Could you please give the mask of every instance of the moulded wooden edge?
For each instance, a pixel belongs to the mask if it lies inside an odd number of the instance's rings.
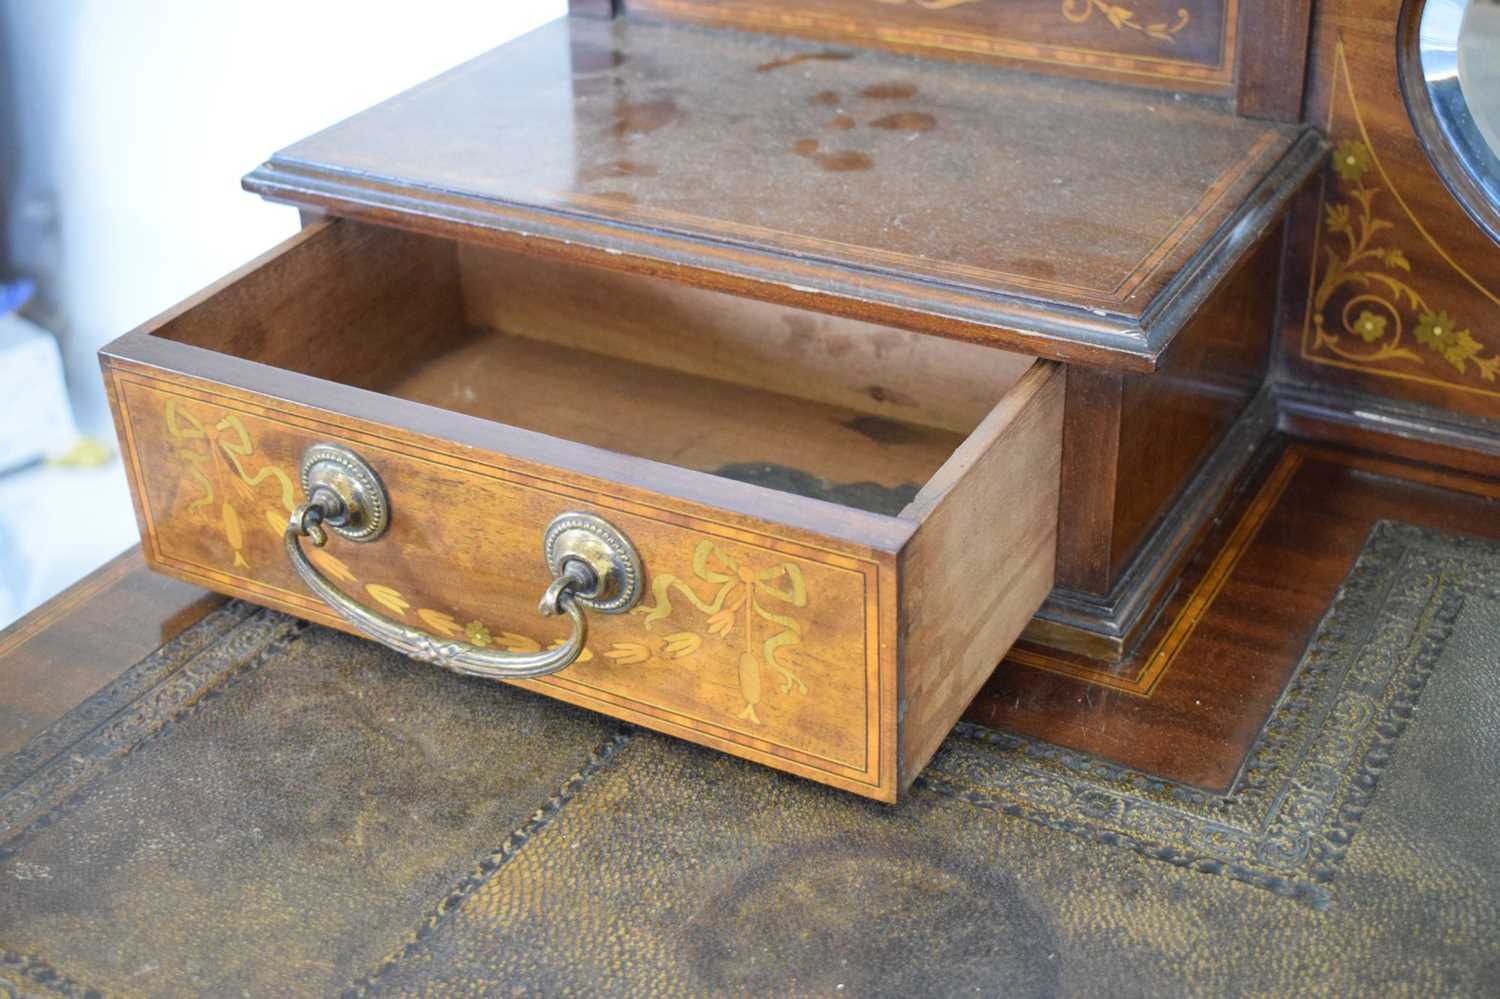
[[[242,179],[245,189],[275,201],[416,232],[686,282],[729,293],[1095,367],[1142,372],[1153,371],[1163,351],[1232,268],[1252,248],[1314,172],[1327,150],[1326,140],[1307,127],[1166,287],[1136,316],[959,287],[925,277],[816,259],[803,254],[693,235],[581,213],[404,185],[391,179],[329,169],[285,158],[274,158]]]
[[[1147,538],[1115,585],[1103,598],[1062,588],[1053,591],[1022,635],[1024,641],[1113,663],[1125,657],[1171,596],[1179,570],[1261,454],[1276,428],[1276,407],[1272,391],[1266,387],[1248,405],[1171,504],[1167,515]]]
[[[1500,478],[1500,421],[1465,417],[1446,410],[1317,385],[1284,380],[1273,385],[1278,430],[1296,437],[1373,451],[1389,457],[1428,463],[1438,467],[1491,478]]]
[[[1318,172],[1330,148],[1328,140],[1310,126],[1305,126],[1295,142],[1249,193],[1234,214],[1228,217],[1141,314],[1141,325],[1149,345],[1153,367],[1174,337],[1196,317],[1200,308],[1284,214],[1293,199]]]

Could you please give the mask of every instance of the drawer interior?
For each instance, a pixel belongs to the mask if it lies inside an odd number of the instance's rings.
[[[682,286],[666,280],[452,242],[349,221],[333,221],[210,300],[155,329],[155,335],[292,371],[565,439],[878,513],[898,515],[1031,365],[1031,357]]]

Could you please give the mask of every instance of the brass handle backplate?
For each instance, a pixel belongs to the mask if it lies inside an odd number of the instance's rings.
[[[300,543],[303,536],[322,548],[330,531],[355,543],[371,543],[383,536],[391,521],[392,509],[387,491],[377,473],[353,451],[337,445],[322,443],[310,446],[302,457],[301,480],[306,499],[293,513],[283,536],[287,555],[298,575],[330,608],[361,633],[406,655],[461,674],[497,679],[533,678],[555,673],[572,664],[583,652],[588,632],[584,606],[606,614],[624,614],[638,602],[644,590],[644,574],[638,553],[625,535],[603,519],[589,513],[563,512],[550,523],[542,538],[543,555],[554,578],[541,597],[538,610],[544,616],[565,615],[572,621],[572,633],[561,645],[534,653],[503,652],[435,636],[362,606],[330,582],[309,560]]]

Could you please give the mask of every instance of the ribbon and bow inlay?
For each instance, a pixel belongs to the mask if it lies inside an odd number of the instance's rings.
[[[804,626],[784,610],[807,607],[808,595],[802,572],[796,564],[787,561],[759,571],[733,558],[712,541],[703,541],[695,548],[692,565],[694,580],[685,580],[671,574],[657,575],[652,586],[652,605],[637,608],[634,613],[643,615],[645,628],[672,616],[674,595],[705,615],[707,632],[729,643],[743,613],[743,647],[738,660],[738,683],[745,705],[736,716],[760,724],[757,710],[762,698],[762,666],[774,671],[779,693],[807,693],[807,686],[783,657],[786,651],[801,644]],[[709,584],[708,595],[703,597],[701,583]]]
[[[174,399],[167,399],[164,409],[165,422],[175,458],[186,466],[187,479],[198,488],[200,495],[188,504],[187,511],[193,514],[208,507],[218,498],[221,503],[219,513],[224,535],[234,553],[233,566],[249,568],[245,552],[245,532],[233,497],[236,492],[247,504],[258,500],[257,488],[268,480],[274,481],[284,513],[272,507],[262,511],[265,520],[278,539],[285,524],[285,518],[295,507],[292,481],[281,469],[268,464],[251,473],[244,464],[254,453],[254,444],[240,417],[231,413],[214,422],[206,423]]]

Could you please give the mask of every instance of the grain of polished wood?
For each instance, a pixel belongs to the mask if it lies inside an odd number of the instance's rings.
[[[858,52],[844,60],[809,60],[766,71],[758,69],[811,47],[743,33],[646,25],[627,17],[609,22],[575,17],[549,25],[443,77],[290,147],[245,179],[250,189],[278,199],[473,242],[662,277],[755,298],[1063,359],[1146,370],[1231,265],[1254,245],[1313,166],[1321,141],[1295,126],[1241,119],[1215,104],[1088,82]]]
[[[452,245],[339,221],[309,227],[265,259],[105,349],[106,378],[152,567],[335,626],[346,624],[304,588],[281,550],[286,521],[302,495],[298,458],[314,442],[347,445],[373,466],[390,494],[391,526],[378,543],[311,550],[312,563],[354,601],[443,640],[533,653],[564,638],[559,624],[536,617],[535,604],[551,580],[541,556],[542,529],[564,510],[602,515],[629,536],[644,560],[651,594],[627,616],[590,616],[587,653],[561,673],[526,683],[541,692],[886,801],[895,800],[955,721],[986,671],[1034,612],[1052,583],[1063,374],[1053,362],[1007,363],[992,409],[968,435],[904,422],[820,400],[821,378],[787,378],[812,397],[701,376],[706,356],[666,368],[500,331],[433,330],[430,323],[486,313],[466,305]],[[394,367],[386,357],[362,361],[358,321],[375,297],[404,289],[420,307],[421,351]],[[703,473],[735,458],[756,465],[786,461],[815,481],[854,476],[826,500]],[[978,603],[974,634],[951,632],[925,601],[900,600],[921,589],[940,610],[968,591]],[[861,497],[914,478],[915,499],[895,516],[861,510]],[[919,393],[956,383],[911,369],[891,373]],[[339,361],[289,349],[319,331]],[[982,530],[998,501],[1009,508],[1002,530]],[[983,587],[967,582],[973,564],[991,567]],[[890,401],[866,393],[863,405],[879,408]],[[714,339],[681,344],[713,352]],[[719,373],[735,376],[731,355]]]
[[[1127,570],[1136,551],[1173,505],[1183,487],[1256,394],[1265,378],[1273,323],[1274,297],[1267,291],[1276,286],[1281,250],[1280,240],[1272,238],[1260,245],[1229,277],[1163,357],[1158,372],[1150,376],[1124,376],[1122,387],[1117,501],[1114,507],[1108,566],[1111,586]]]
[[[191,626],[224,600],[222,596],[149,570],[138,546],[120,555],[0,632],[0,686],[6,693],[0,700],[0,755],[12,752],[131,666]]]
[[[1266,241],[1232,273],[1165,355],[1159,373],[1134,376],[1076,368],[1069,380],[1070,398],[1064,440],[1059,585],[1069,592],[1099,596],[1111,594],[1149,534],[1161,524],[1185,486],[1255,395],[1264,379],[1272,335],[1274,298],[1265,292],[1275,284],[1281,245],[1275,238]],[[1204,518],[1216,512],[1212,506],[1202,511]]]
[[[1283,0],[1279,2],[1246,3],[1240,11],[1241,27],[1240,64],[1235,98],[1238,112],[1244,115],[1290,121],[1301,120],[1305,67],[1312,2],[1308,0]]]
[[[630,15],[793,35],[841,44],[883,47],[938,58],[980,60],[1069,75],[1121,80],[1134,84],[1186,90],[1229,91],[1235,79],[1239,0],[1144,0],[1128,7],[1070,0],[977,0],[944,3],[898,0],[645,0],[628,0],[624,7]]]
[[[914,502],[905,515],[921,519],[921,526],[902,556],[902,620],[905,654],[901,679],[902,714],[901,771],[905,782],[921,771],[992,670],[988,649],[1010,647],[1051,588],[1054,577],[1065,375],[1061,367],[1049,364],[1034,366]]]
[[[1393,519],[1457,533],[1500,537],[1500,479],[1469,476],[1371,455],[1284,441],[1268,458],[1193,560],[1175,597],[1136,655],[1119,664],[1098,663],[1053,652],[1021,653],[994,674],[969,711],[969,718],[1092,753],[1146,772],[1216,790],[1227,789],[1375,521]],[[1153,680],[1146,697],[1136,679],[1150,667],[1170,635],[1177,643],[1167,669]],[[1216,568],[1225,571],[1206,604],[1192,602]]]

